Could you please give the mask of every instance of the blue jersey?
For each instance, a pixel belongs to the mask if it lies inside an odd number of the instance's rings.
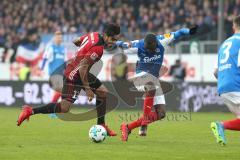
[[[240,92],[240,44],[240,34],[234,34],[233,36],[224,41],[219,50],[218,55],[218,93],[220,94],[230,92]]]
[[[130,43],[119,41],[116,44],[124,48],[130,48],[124,51],[124,52],[129,54],[133,53],[137,53],[138,57],[138,59],[136,67],[136,73],[142,72],[146,72],[156,77],[159,77],[160,68],[161,68],[163,62],[164,54],[166,47],[173,41],[185,35],[189,35],[189,29],[185,28],[184,28],[174,32],[168,34],[160,35],[156,35],[157,41],[157,46],[155,52],[153,53],[148,52],[144,47],[144,39],[132,41]]]
[[[66,53],[65,48],[63,45],[57,45],[53,43],[54,44],[50,44],[46,49],[43,58],[46,60],[48,60],[48,71],[49,75],[58,74],[63,74],[63,73],[65,66]]]

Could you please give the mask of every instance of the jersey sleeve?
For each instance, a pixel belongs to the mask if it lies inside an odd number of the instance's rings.
[[[157,40],[161,43],[164,48],[166,47],[175,40],[174,38],[174,34],[172,33],[166,33],[168,34],[161,35],[157,35]]]
[[[139,44],[139,41],[141,40],[136,40],[128,42],[121,41],[117,41],[116,44],[118,46],[124,49],[135,48],[137,48]]]
[[[84,39],[87,35],[84,35],[79,38],[80,44],[81,45]]]
[[[47,45],[45,52],[44,50],[43,59],[52,59],[53,57],[53,48],[50,44],[48,47]]]
[[[123,50],[124,54],[137,54],[138,52],[138,48],[130,48]]]
[[[187,28],[183,28],[179,30],[178,31],[169,33],[162,35],[157,35],[157,37],[158,41],[162,44],[164,48],[174,41],[175,40],[176,40],[183,37],[184,36],[188,35],[190,34],[190,30]]]

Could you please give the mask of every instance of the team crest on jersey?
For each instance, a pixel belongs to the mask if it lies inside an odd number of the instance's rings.
[[[164,38],[170,38],[171,37],[171,33],[166,33],[168,34],[164,34]]]
[[[90,57],[91,59],[95,61],[98,57],[98,54],[94,52],[93,52]]]
[[[157,48],[156,47],[155,52],[160,52],[160,50],[161,49]]]

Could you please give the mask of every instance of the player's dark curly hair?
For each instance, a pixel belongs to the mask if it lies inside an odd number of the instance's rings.
[[[114,36],[120,34],[120,26],[117,24],[113,23],[109,23],[105,25],[104,30],[103,32],[108,36]]]
[[[144,47],[147,49],[155,50],[157,42],[156,35],[153,33],[148,33],[145,35],[144,42]]]

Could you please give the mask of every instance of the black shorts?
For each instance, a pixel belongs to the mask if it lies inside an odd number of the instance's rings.
[[[74,103],[80,93],[82,89],[85,89],[80,78],[80,76],[78,80],[72,81],[65,77],[64,76],[63,81],[62,98],[72,103]],[[88,80],[90,88],[94,91],[93,92],[102,85],[101,81],[96,77],[93,74],[89,73],[88,76]]]

